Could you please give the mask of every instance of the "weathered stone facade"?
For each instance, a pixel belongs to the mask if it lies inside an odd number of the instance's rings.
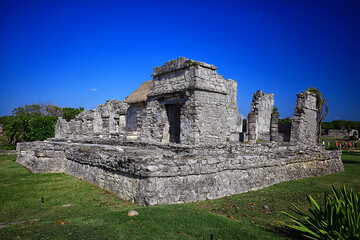
[[[180,58],[168,62],[163,66],[154,68],[153,81],[153,85],[148,96],[146,112],[142,119],[143,124],[140,130],[139,137],[140,141],[169,143],[168,142],[191,144],[222,142],[228,139],[234,141],[239,141],[239,134],[242,128],[242,117],[238,112],[236,95],[237,89],[237,83],[229,79],[225,79],[221,76],[217,74],[215,66],[200,62],[189,60],[185,58]]]
[[[19,143],[17,149],[19,153],[17,162],[34,172],[63,172],[90,182],[115,193],[121,198],[147,205],[188,202],[217,198],[262,188],[284,181],[333,173],[343,170],[340,151],[328,151],[316,143],[316,100],[310,92],[303,92],[298,94],[296,110],[291,128],[291,142],[282,143],[290,136],[290,131],[285,131],[278,123],[278,113],[273,113],[274,95],[258,91],[254,94],[250,112],[247,119],[246,132],[242,132],[242,117],[238,112],[236,96],[237,92],[237,82],[218,75],[215,66],[183,58],[179,58],[154,69],[153,79],[143,83],[137,90],[123,101],[111,100],[93,110],[85,111],[68,123],[60,117],[55,127],[55,138],[43,142]]]
[[[105,103],[105,105],[101,104],[94,110],[87,110],[80,113],[76,118],[71,120],[70,122],[67,122],[62,118],[60,116],[55,127],[55,138],[76,139],[106,138],[118,138],[123,139],[125,136],[125,125],[126,123],[125,118],[129,105],[122,101],[110,100]]]
[[[353,136],[356,138],[358,138],[359,135],[358,130],[351,129],[350,134],[345,128],[344,130],[330,129],[328,132],[328,137],[339,138],[347,138]]]

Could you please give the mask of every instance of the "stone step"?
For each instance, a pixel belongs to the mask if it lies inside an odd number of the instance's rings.
[[[136,136],[136,138],[138,134],[136,133],[138,132],[128,132],[127,131],[126,136]]]
[[[132,140],[137,140],[137,136],[126,136],[126,139],[131,141]]]

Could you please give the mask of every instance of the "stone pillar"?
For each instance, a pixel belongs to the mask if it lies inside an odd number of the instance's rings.
[[[256,114],[251,112],[251,113],[248,114],[247,121],[248,138],[248,142],[253,143],[255,143],[257,139],[256,137],[257,137],[256,131],[257,127],[257,118]]]
[[[309,144],[317,142],[317,117],[316,96],[312,92],[305,91],[297,94],[297,104],[295,108],[295,112],[293,115],[291,127],[291,133],[290,142],[296,142],[309,143]]]
[[[82,133],[82,120],[80,119],[76,119],[74,120],[75,122],[75,129],[74,138],[79,139],[83,138]]]
[[[88,129],[87,120],[85,119],[81,119],[81,128],[82,138],[87,138],[88,136],[89,131]]]
[[[256,125],[256,140],[270,141],[270,135],[271,115],[273,111],[274,101],[274,95],[272,94],[267,94],[259,90],[255,93],[254,92],[253,99],[251,105],[251,112],[255,114],[257,116]]]
[[[109,137],[110,122],[109,117],[110,116],[102,116],[102,132],[103,134],[106,138]]]
[[[277,141],[275,142],[279,141],[278,123],[278,121],[279,113],[275,112],[277,113],[272,113],[271,116],[271,123],[270,136],[270,140],[273,141]]]
[[[67,124],[66,120],[61,117],[59,117],[55,126],[55,138],[67,138],[68,136],[68,122]]]
[[[72,120],[69,121],[71,122],[67,122],[68,126],[67,131],[67,138],[72,139],[76,138],[75,137],[75,133],[76,131],[75,122],[73,118]]]

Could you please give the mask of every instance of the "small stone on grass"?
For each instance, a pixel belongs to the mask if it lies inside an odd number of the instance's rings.
[[[134,210],[130,210],[127,214],[129,216],[134,216],[138,215],[138,212]]]

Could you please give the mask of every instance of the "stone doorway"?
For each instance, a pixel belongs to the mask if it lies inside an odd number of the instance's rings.
[[[175,143],[180,143],[180,112],[181,104],[170,104],[166,105],[166,111],[168,119],[169,125],[169,141]]]

